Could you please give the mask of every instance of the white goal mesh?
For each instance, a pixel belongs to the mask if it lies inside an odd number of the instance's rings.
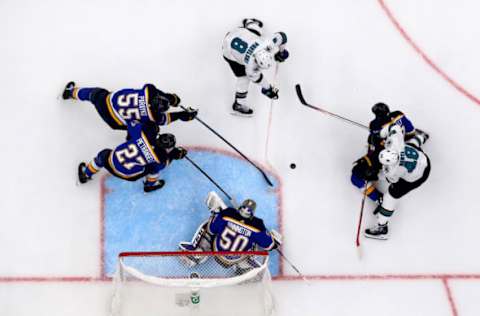
[[[117,269],[114,279],[114,294],[112,299],[111,316],[159,316],[164,315],[175,316],[179,315],[226,316],[247,315],[251,316],[262,315],[271,315],[273,311],[273,300],[270,287],[271,278],[268,268],[268,252],[131,252],[119,254]]]

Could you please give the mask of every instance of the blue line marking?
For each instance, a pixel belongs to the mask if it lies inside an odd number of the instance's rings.
[[[105,234],[104,247],[105,270],[108,277],[114,274],[118,253],[126,251],[177,251],[179,241],[190,241],[201,222],[208,218],[210,214],[205,204],[205,199],[209,191],[215,190],[228,204],[228,199],[203,175],[186,160],[174,161],[174,162],[160,173],[166,184],[162,189],[148,194],[144,194],[142,181],[128,182],[111,176],[106,178],[105,183],[106,193],[104,197],[104,230]],[[190,151],[188,156],[204,170],[229,194],[239,203],[247,198],[253,198],[257,203],[257,216],[263,219],[268,229],[279,229],[278,207],[279,203],[279,196],[271,190],[261,174],[244,160],[211,151]],[[271,252],[269,269],[273,277],[279,274],[279,257],[277,252]],[[271,174],[267,174],[277,188],[279,181]]]

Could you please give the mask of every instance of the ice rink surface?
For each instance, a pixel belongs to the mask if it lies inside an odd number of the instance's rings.
[[[285,253],[311,280],[306,284],[284,263],[284,272],[272,282],[279,315],[434,315],[475,316],[480,314],[479,198],[476,182],[480,175],[476,162],[480,151],[480,105],[477,75],[480,71],[478,3],[474,1],[395,0],[239,1],[51,1],[1,0],[0,5],[0,97],[2,101],[2,131],[0,163],[2,167],[0,239],[0,316],[46,315],[106,315],[111,288],[102,271],[103,239],[101,176],[81,187],[74,185],[78,161],[90,159],[101,149],[122,143],[125,135],[108,129],[88,103],[59,101],[58,96],[67,81],[74,80],[81,86],[98,86],[113,90],[153,83],[163,90],[178,93],[185,104],[200,108],[200,116],[262,166],[268,166],[266,156],[281,181],[281,220]],[[366,132],[301,106],[292,87],[301,82],[306,98],[318,106],[366,124],[373,118],[369,108],[380,100],[406,113],[416,126],[430,132],[431,139],[424,148],[433,163],[429,181],[403,199],[392,220],[390,241],[362,240],[364,255],[360,261],[353,246],[361,196],[349,182],[351,163],[365,153]],[[287,32],[290,58],[279,67],[277,83],[281,95],[270,113],[270,101],[255,87],[251,87],[248,101],[257,110],[253,119],[230,116],[235,81],[220,52],[224,34],[246,17],[257,17],[265,22],[265,33]],[[176,133],[179,144],[230,151],[225,145],[197,122],[176,122],[164,129]],[[367,202],[365,226],[372,222],[374,205]],[[170,207],[180,196],[172,196],[163,202]],[[237,194],[246,190],[239,178]],[[288,167],[293,162],[298,166],[293,170]]]

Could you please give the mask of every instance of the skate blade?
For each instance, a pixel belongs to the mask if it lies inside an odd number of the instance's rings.
[[[252,114],[245,114],[235,111],[231,111],[230,114],[235,116],[242,117],[251,117],[253,116],[253,112]]]
[[[381,235],[377,236],[369,235],[365,233],[364,232],[364,236],[367,238],[375,239],[380,240],[386,240],[390,237],[387,235]]]

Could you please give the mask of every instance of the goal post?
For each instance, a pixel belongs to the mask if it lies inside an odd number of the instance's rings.
[[[114,278],[114,292],[111,305],[111,316],[152,315],[158,316],[165,315],[174,316],[179,315],[222,316],[226,315],[239,316],[273,315],[273,299],[271,291],[271,278],[268,268],[268,252],[261,251],[249,252],[181,252],[128,252],[120,253],[118,257],[117,268]]]

